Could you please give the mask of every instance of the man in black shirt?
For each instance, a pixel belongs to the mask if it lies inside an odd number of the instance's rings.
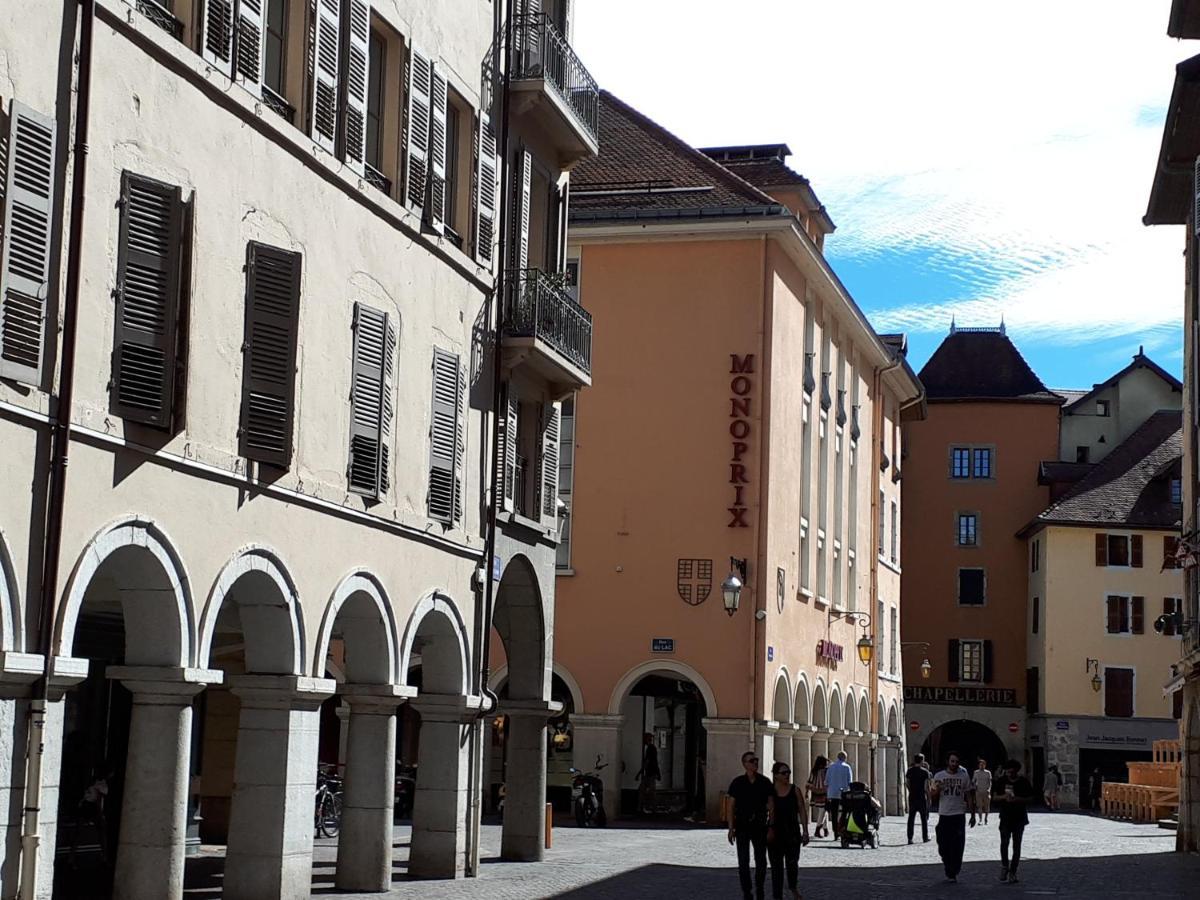
[[[741,756],[745,774],[732,780],[728,792],[730,802],[728,812],[728,838],[731,845],[736,839],[739,874],[744,900],[763,900],[766,874],[766,838],[768,803],[773,791],[772,780],[758,773],[759,759],[753,751],[748,751]],[[752,884],[749,866],[751,846],[754,852],[755,874]]]
[[[913,765],[906,773],[905,778],[908,794],[908,804],[909,810],[907,824],[908,843],[913,844],[915,817],[920,814],[923,842],[929,842],[928,828],[929,812],[929,782],[931,774],[922,754],[914,756]]]
[[[1013,883],[1018,882],[1017,871],[1020,859],[1023,832],[1028,822],[1027,807],[1034,797],[1033,785],[1027,779],[1019,774],[1021,765],[1017,760],[1009,760],[1005,765],[1004,774],[993,782],[993,800],[999,811],[999,829],[1001,840],[1001,850],[1002,870],[999,881]],[[1011,838],[1012,844],[1012,858],[1009,862],[1009,844]]]

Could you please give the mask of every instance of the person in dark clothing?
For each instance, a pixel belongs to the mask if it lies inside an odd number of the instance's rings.
[[[774,788],[768,779],[758,773],[759,759],[752,750],[742,754],[742,763],[746,773],[732,780],[728,790],[730,802],[728,810],[728,839],[731,844],[736,842],[740,884],[745,900],[763,900],[766,875],[766,844],[768,807]],[[755,875],[752,883],[749,866],[751,848],[754,853]]]
[[[787,884],[793,898],[799,898],[797,887],[799,854],[801,846],[808,843],[808,814],[803,792],[792,783],[790,767],[786,763],[776,762],[773,767],[773,789],[768,802],[768,818],[767,847],[772,876],[772,895],[775,900],[782,900],[783,894],[785,868]]]
[[[905,778],[908,794],[908,806],[907,835],[909,844],[913,844],[916,815],[920,815],[923,842],[929,842],[928,822],[929,818],[929,784],[932,776],[925,762],[923,754],[917,754],[914,758],[913,765],[906,773]]]
[[[644,733],[643,746],[642,766],[634,778],[639,781],[639,810],[644,814],[654,813],[656,801],[656,784],[661,779],[656,746],[655,748],[653,735],[649,733]]]
[[[1004,774],[993,783],[993,798],[999,811],[1002,871],[1000,877],[1001,882],[1016,883],[1024,829],[1028,823],[1027,806],[1034,798],[1034,789],[1029,780],[1020,775],[1021,763],[1010,759],[1005,765]],[[1011,863],[1009,856],[1010,839],[1012,844]]]
[[[1090,805],[1093,810],[1097,811],[1101,811],[1104,779],[1100,768],[1096,767],[1093,771],[1090,777],[1088,795]]]

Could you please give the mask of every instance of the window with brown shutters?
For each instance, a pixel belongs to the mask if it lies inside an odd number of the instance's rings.
[[[988,639],[982,642],[983,647],[982,656],[982,679],[984,683],[992,683],[994,675],[994,663],[993,644],[992,640]]]
[[[1134,670],[1127,668],[1105,667],[1104,674],[1105,704],[1104,715],[1114,717],[1132,717],[1134,713]]]
[[[0,377],[35,386],[40,386],[46,336],[47,303],[50,283],[50,262],[53,237],[53,203],[55,183],[55,121],[14,100],[11,106],[2,237],[3,249],[0,259]]]
[[[1182,611],[1182,602],[1180,597],[1165,597],[1163,600],[1163,628],[1161,632],[1163,636],[1177,636],[1181,633],[1177,627],[1176,616]]]
[[[1134,596],[1129,599],[1131,606],[1130,621],[1131,625],[1130,629],[1132,634],[1144,634],[1145,601],[1143,596]]]
[[[543,519],[553,524],[557,522],[558,500],[559,438],[560,430],[560,409],[558,403],[542,403],[541,422],[541,435],[542,441],[539,457],[540,470],[539,475],[540,514]]]
[[[433,396],[430,435],[430,453],[428,499],[428,513],[430,518],[449,524],[462,519],[463,465],[465,446],[464,400],[465,396],[465,374],[461,369],[458,355],[435,348],[433,363]]]
[[[1134,568],[1139,568],[1143,567],[1143,536],[1135,534],[1130,537],[1130,565]]]
[[[1106,598],[1106,630],[1108,634],[1117,634],[1130,633],[1130,598],[1122,596],[1111,595]]]
[[[341,41],[341,19],[340,0],[316,0],[316,13],[313,21],[314,33],[312,44],[311,68],[313,73],[312,92],[311,136],[318,145],[331,153],[335,151],[338,125],[339,95],[339,56]]]
[[[290,465],[293,447],[296,353],[302,255],[251,241],[247,248],[247,286],[242,380],[243,384],[238,452],[245,458],[284,468]]]
[[[498,177],[497,138],[486,113],[480,113],[477,125],[475,210],[476,218],[474,244],[476,262],[490,269],[493,261],[497,215]]]
[[[1107,535],[1102,533],[1097,533],[1094,538],[1095,544],[1095,565],[1098,567],[1104,567],[1108,565],[1107,546]]]
[[[1176,569],[1180,567],[1177,558],[1179,543],[1179,537],[1170,535],[1163,535],[1163,554],[1162,569]]]
[[[386,493],[389,483],[390,447],[389,436],[394,406],[392,394],[396,337],[395,324],[389,315],[362,304],[354,304],[351,404],[351,421],[348,474],[349,487],[353,492],[376,498]]]
[[[115,313],[110,400],[111,413],[126,419],[165,429],[172,427],[177,370],[184,233],[184,204],[180,187],[126,172],[122,175],[115,297]]]
[[[407,86],[406,145],[405,186],[403,196],[404,203],[419,216],[423,216],[427,192],[429,172],[428,152],[431,128],[431,91],[432,65],[430,59],[415,48],[411,48],[409,54]]]
[[[1095,535],[1095,561],[1097,566],[1122,567],[1143,567],[1143,543],[1141,535],[1108,534],[1099,533]]]
[[[371,5],[369,0],[342,0],[342,68],[339,79],[341,120],[340,139],[343,160],[358,174],[363,175],[366,156],[367,106],[370,77]]]
[[[959,640],[955,639],[949,639],[948,644],[947,670],[948,674],[948,678],[951,683],[959,681],[960,675],[960,665]]]

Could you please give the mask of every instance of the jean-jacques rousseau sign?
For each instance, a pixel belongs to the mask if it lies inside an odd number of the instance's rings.
[[[749,482],[745,460],[750,447],[749,440],[752,434],[752,395],[754,383],[755,354],[742,355],[730,354],[731,400],[729,432],[732,440],[729,483],[733,488],[733,503],[728,509],[729,517],[728,528],[747,528],[749,524],[746,519],[747,507],[744,493]]]

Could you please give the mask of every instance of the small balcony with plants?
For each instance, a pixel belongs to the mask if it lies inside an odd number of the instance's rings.
[[[592,319],[590,314],[572,298],[564,275],[548,273],[535,267],[507,273],[501,327],[503,364],[509,370],[526,365],[550,385],[552,392],[561,397],[591,384]]]

